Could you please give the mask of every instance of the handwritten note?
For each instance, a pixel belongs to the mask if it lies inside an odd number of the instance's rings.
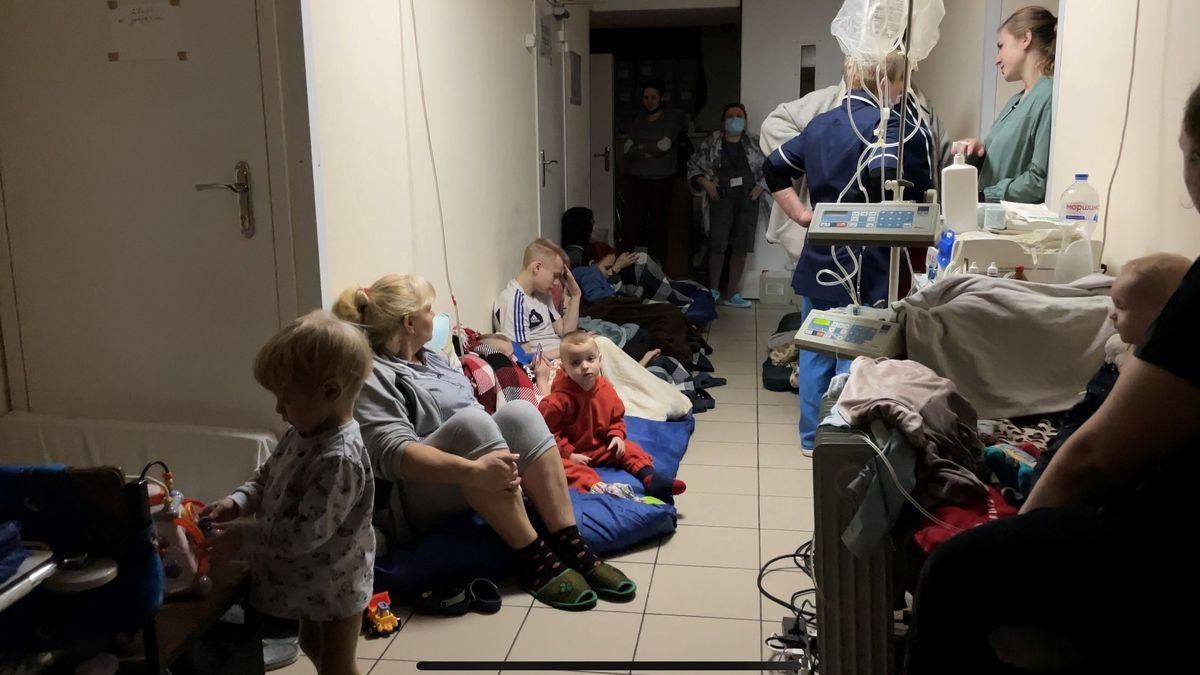
[[[109,15],[111,39],[109,55],[109,61],[154,60],[187,60],[187,50],[183,37],[183,9],[180,0],[164,0],[155,2],[109,2]]]

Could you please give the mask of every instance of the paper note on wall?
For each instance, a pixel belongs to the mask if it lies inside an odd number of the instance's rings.
[[[109,61],[153,60],[187,60],[187,50],[183,37],[183,10],[181,0],[165,0],[149,2],[126,2],[110,0],[109,6],[110,40]]]

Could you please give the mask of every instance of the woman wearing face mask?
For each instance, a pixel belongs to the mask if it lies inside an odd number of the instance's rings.
[[[753,251],[761,212],[759,200],[766,188],[763,170],[764,157],[758,147],[757,138],[746,132],[747,112],[741,103],[733,103],[725,106],[723,114],[723,130],[715,131],[704,142],[688,163],[688,181],[694,192],[704,198],[704,221],[709,234],[709,282],[713,297],[724,305],[747,309],[751,304],[741,296],[739,287],[748,254]],[[720,276],[728,256],[729,263],[728,283],[722,294],[719,288]]]
[[[1030,6],[1018,10],[1003,23],[997,33],[998,54],[995,62],[1006,82],[1023,82],[1024,89],[1009,100],[984,141],[972,137],[956,144],[972,159],[981,163],[979,177],[980,201],[997,202],[1001,200],[1025,203],[1040,203],[1044,202],[1050,146],[1053,82],[1057,18],[1045,8]]]
[[[688,117],[682,110],[665,107],[663,96],[667,88],[661,80],[654,79],[645,83],[642,90],[642,104],[645,111],[625,125],[629,137],[624,144],[624,160],[620,185],[620,227],[618,233],[618,248],[626,252],[645,246],[653,257],[663,262],[668,274],[680,278],[688,276],[688,223],[690,219],[690,200],[686,187],[680,177],[680,164],[688,155],[680,155],[682,146],[687,143]]]

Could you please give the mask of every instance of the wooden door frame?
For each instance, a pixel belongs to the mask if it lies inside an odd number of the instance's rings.
[[[267,160],[266,188],[269,192],[276,273],[276,317],[281,326],[304,311],[321,307],[321,289],[305,59],[305,47],[302,4],[309,0],[256,0],[259,63]],[[5,411],[31,411],[10,239],[6,215],[3,172],[0,168],[0,336],[9,406]]]

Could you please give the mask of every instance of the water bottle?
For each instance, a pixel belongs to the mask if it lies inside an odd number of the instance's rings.
[[[978,229],[977,219],[978,187],[977,168],[966,163],[962,148],[956,145],[953,164],[942,169],[941,189],[944,221],[947,229],[959,232],[965,232]]]
[[[1069,224],[1075,226],[1084,239],[1090,239],[1098,223],[1100,202],[1098,194],[1087,181],[1088,174],[1075,174],[1075,181],[1062,195],[1060,202],[1060,219]]]
[[[986,272],[986,276],[993,278],[999,278],[999,270],[997,265],[994,261],[989,264]]]

